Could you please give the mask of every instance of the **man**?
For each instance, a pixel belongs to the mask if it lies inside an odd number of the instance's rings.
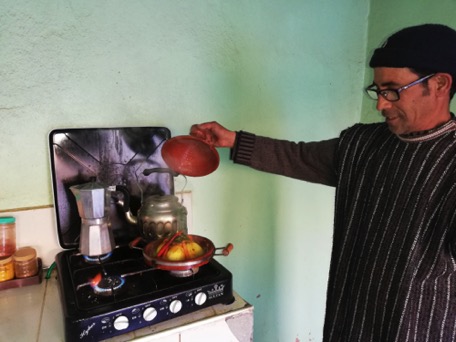
[[[374,52],[369,64],[374,70],[374,82],[365,90],[375,101],[386,122],[371,124],[357,124],[343,131],[338,138],[320,142],[298,143],[261,137],[250,133],[231,131],[214,122],[191,126],[191,133],[218,147],[231,147],[234,163],[244,164],[259,170],[336,187],[333,246],[328,285],[326,313],[324,329],[324,341],[453,341],[456,336],[456,121],[450,111],[449,104],[455,90],[456,76],[456,31],[443,25],[425,24],[404,29],[394,34]]]

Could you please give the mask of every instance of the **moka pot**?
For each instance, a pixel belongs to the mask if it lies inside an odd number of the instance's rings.
[[[78,211],[81,221],[81,229],[79,247],[81,254],[92,257],[110,253],[115,247],[115,242],[113,233],[110,227],[109,217],[110,195],[110,190],[102,184],[97,182],[91,182],[73,186],[69,187],[76,199]]]

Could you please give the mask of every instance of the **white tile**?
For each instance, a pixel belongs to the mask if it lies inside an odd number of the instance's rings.
[[[36,341],[36,337],[40,327],[41,310],[45,291],[45,285],[43,284],[34,285],[18,288],[14,288],[0,291],[0,328],[2,340],[11,342]]]
[[[46,298],[41,321],[41,327],[37,342],[51,342],[64,341],[64,327],[62,307],[58,290],[58,282],[54,279],[48,281],[44,280],[46,287]],[[55,278],[55,272],[51,276]]]

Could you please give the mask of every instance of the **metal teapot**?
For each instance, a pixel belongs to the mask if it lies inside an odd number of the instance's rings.
[[[122,207],[125,212],[125,216],[128,222],[138,227],[140,235],[147,241],[150,241],[169,236],[174,234],[178,231],[182,231],[187,234],[188,233],[187,224],[187,210],[179,201],[178,197],[171,195],[154,195],[146,197],[142,202],[136,216],[131,213],[129,206],[129,195],[127,190],[121,186],[117,186],[115,190],[122,192],[124,196],[124,200],[117,201]]]

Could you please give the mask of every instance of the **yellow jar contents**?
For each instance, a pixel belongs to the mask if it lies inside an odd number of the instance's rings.
[[[14,278],[14,267],[12,258],[11,256],[9,257],[0,259],[0,282],[10,280]]]
[[[35,249],[31,247],[24,247],[19,249],[13,254],[14,269],[16,278],[24,278],[33,276],[38,273],[38,265],[37,254]]]

